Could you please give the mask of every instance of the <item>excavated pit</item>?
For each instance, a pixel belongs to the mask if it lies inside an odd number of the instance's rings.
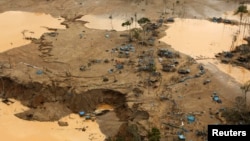
[[[85,92],[79,93],[75,93],[74,89],[70,87],[58,87],[54,85],[50,86],[34,82],[31,82],[27,84],[18,83],[17,81],[13,80],[8,77],[0,77],[0,97],[5,104],[12,104],[12,98],[20,101],[25,106],[29,107],[29,110],[18,113],[14,115],[25,120],[48,121],[56,121],[72,113],[78,113],[81,111],[88,113],[92,113],[101,105],[107,105],[114,109],[102,115],[97,116],[96,120],[98,123],[102,132],[108,137],[123,136],[127,138],[133,137],[134,134],[128,133],[129,121],[136,122],[142,120],[148,120],[149,116],[148,112],[139,110],[134,108],[129,108],[127,104],[126,97],[127,95],[115,90],[105,89],[95,89],[89,90]]]
[[[17,117],[27,120],[50,121],[58,120],[63,117],[71,113],[77,113],[81,111],[88,113],[92,113],[96,109],[98,105],[103,104],[111,105],[113,107],[117,117],[121,120],[127,120],[130,114],[128,107],[126,103],[126,95],[114,90],[104,89],[94,89],[83,92],[77,95],[71,87],[67,87],[45,86],[39,83],[20,84],[6,77],[3,77],[0,84],[1,96],[4,102],[8,103],[8,98],[13,98],[19,100],[24,105],[30,108],[29,110],[21,113],[16,114]]]

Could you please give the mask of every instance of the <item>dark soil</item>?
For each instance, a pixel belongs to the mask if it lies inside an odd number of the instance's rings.
[[[250,37],[243,39],[245,40],[249,43],[245,44],[243,44],[239,46],[238,46],[233,50],[229,52],[225,52],[219,53],[216,55],[217,58],[221,60],[222,63],[237,65],[245,68],[249,70],[250,70]]]

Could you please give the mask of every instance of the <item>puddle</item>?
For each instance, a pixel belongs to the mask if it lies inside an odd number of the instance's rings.
[[[239,32],[239,26],[228,25],[221,23],[216,23],[205,20],[191,19],[176,19],[174,23],[169,25],[169,29],[166,30],[166,36],[159,40],[171,45],[174,49],[191,56],[196,59],[201,58],[215,58],[215,54],[224,51],[229,51],[236,46],[241,44],[246,43],[242,38],[246,36],[244,32]],[[204,60],[208,63],[211,63],[215,65],[222,71],[228,74],[234,78],[237,82],[243,83],[250,78],[250,71],[240,67],[235,67],[219,63],[218,61],[210,60]],[[233,42],[233,40],[235,37],[237,41]],[[199,61],[204,63],[204,61]]]
[[[115,108],[111,105],[107,104],[102,104],[98,105],[96,109],[103,110],[113,110]]]
[[[111,15],[98,15],[100,16],[94,15],[86,15],[79,19],[80,20],[89,22],[85,24],[86,27],[94,29],[109,30],[115,29],[117,31],[124,31],[128,29],[127,27],[123,27],[122,24],[128,20],[130,20],[132,15],[131,16],[123,15],[117,15],[112,16],[112,20],[108,17]],[[136,23],[133,23],[131,26],[131,28],[138,27],[140,26]]]
[[[1,130],[0,128],[1,136],[1,140],[16,141],[42,141],[46,140],[53,141],[75,141],[90,140],[90,138],[94,138],[95,141],[102,141],[105,139],[105,135],[103,135],[99,128],[99,125],[95,122],[89,121],[85,121],[76,114],[71,114],[67,116],[62,118],[61,121],[65,121],[68,122],[68,126],[60,127],[57,122],[45,122],[29,121],[23,120],[14,116],[15,113],[24,112],[22,111],[29,109],[24,106],[19,102],[15,100],[11,99],[14,103],[10,105],[7,105],[1,102],[0,103],[0,122]],[[87,127],[85,132],[79,130],[84,127]]]
[[[24,45],[28,44],[31,42],[29,40],[25,40],[26,37],[39,38],[43,33],[48,32],[47,28],[45,27],[61,29],[65,29],[65,26],[60,24],[65,19],[61,18],[54,18],[50,15],[42,13],[33,13],[17,11],[9,11],[0,14],[0,30],[1,28],[0,36],[1,40],[0,45],[0,52],[3,52],[10,49]]]

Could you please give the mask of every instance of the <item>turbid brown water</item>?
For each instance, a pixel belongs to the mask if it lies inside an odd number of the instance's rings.
[[[24,45],[30,43],[30,41],[25,39],[30,37],[35,38],[39,38],[43,33],[48,32],[48,28],[56,28],[63,29],[66,27],[64,26],[59,23],[63,22],[63,18],[55,18],[48,14],[40,13],[33,13],[17,11],[9,11],[0,14],[0,31],[1,29],[0,36],[1,40],[0,45],[0,52],[2,52],[10,49],[16,47]]]
[[[132,14],[116,15],[109,15],[105,14],[107,15],[86,15],[84,16],[80,19],[78,20],[87,21],[89,22],[85,24],[86,27],[94,29],[107,30],[111,30],[113,29],[117,31],[124,31],[129,29],[129,27],[124,26],[123,28],[122,23],[127,22],[125,21],[130,21],[131,23],[131,17],[133,17],[133,15]],[[136,26],[138,27],[140,26],[136,23],[132,23],[131,26],[132,27]],[[138,19],[140,16],[141,15],[138,15]],[[110,17],[111,16],[113,17]]]
[[[88,121],[84,121],[84,119],[75,114],[72,114],[62,118],[61,121],[66,121],[70,125],[66,127],[65,126],[61,127],[55,122],[48,122],[28,121],[20,119],[13,115],[13,114],[17,113],[22,112],[28,109],[28,108],[24,106],[19,102],[12,99],[10,100],[16,102],[8,106],[0,101],[0,124],[1,128],[0,130],[1,136],[1,140],[16,141],[29,141],[33,140],[38,141],[42,141],[46,140],[49,141],[77,141],[88,140],[103,141],[106,137],[100,132],[99,126],[96,122]],[[81,129],[85,126],[86,130],[84,133]]]
[[[191,19],[176,19],[174,24],[169,24],[170,28],[166,30],[166,36],[161,39],[161,41],[165,42],[171,45],[174,49],[191,56],[196,59],[204,59],[203,61],[197,61],[206,64],[211,63],[218,67],[221,71],[228,74],[240,83],[246,82],[250,77],[250,71],[241,67],[238,67],[226,64],[222,64],[218,61],[213,59],[205,59],[207,58],[215,58],[215,54],[225,51],[229,51],[238,45],[246,43],[243,39],[247,34],[247,33],[243,35],[243,32],[239,32],[239,26],[233,25],[229,25],[221,23],[217,23],[211,22],[207,20]],[[237,40],[234,42],[232,42],[235,36]]]

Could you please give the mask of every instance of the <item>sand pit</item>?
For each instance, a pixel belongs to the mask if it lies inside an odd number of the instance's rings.
[[[1,102],[0,103],[0,121],[1,130],[0,128],[1,136],[1,140],[16,141],[32,141],[30,140],[43,141],[45,140],[50,141],[78,141],[87,140],[102,141],[106,138],[101,132],[97,123],[92,121],[86,121],[82,118],[75,114],[71,114],[59,120],[61,121],[68,122],[68,126],[62,126],[64,127],[59,126],[57,122],[47,122],[29,121],[23,120],[13,115],[16,113],[23,112],[29,108],[25,107],[18,101],[11,99],[14,103],[10,105],[7,105]],[[81,131],[84,127],[87,131]]]
[[[1,52],[8,50],[12,48],[17,47],[31,43],[29,42],[31,41],[24,39],[27,38],[40,38],[41,35],[46,32],[50,32],[47,28],[57,29],[55,28],[61,29],[65,29],[65,26],[60,24],[65,19],[58,17],[60,18],[55,18],[48,14],[40,13],[34,13],[18,11],[6,11],[8,12],[1,13],[0,16],[0,20],[5,22],[0,22],[0,25],[1,29],[0,36],[1,40],[0,45],[1,46],[0,51]]]

